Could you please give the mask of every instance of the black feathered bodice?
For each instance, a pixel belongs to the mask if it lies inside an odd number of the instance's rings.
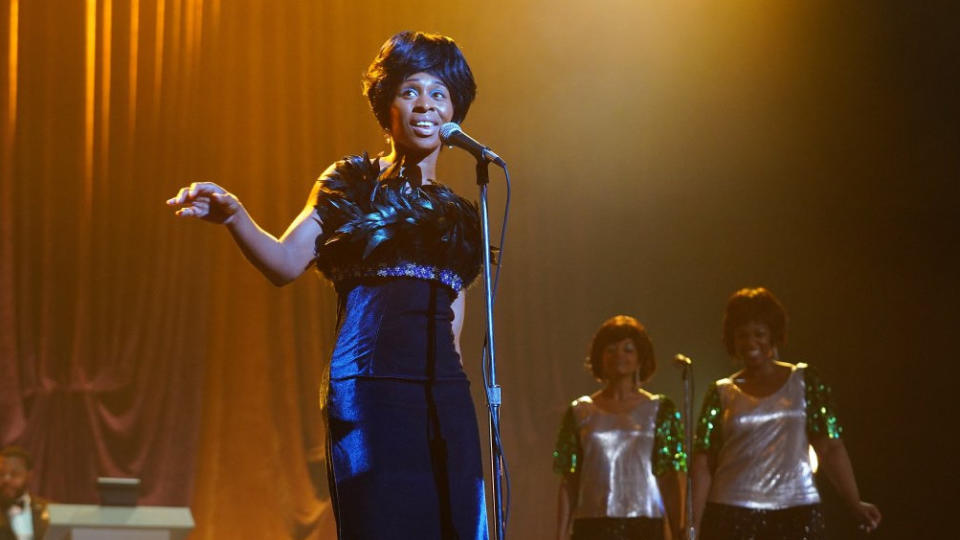
[[[377,162],[365,154],[345,157],[336,163],[333,171],[319,178],[320,188],[315,207],[322,224],[323,233],[317,237],[315,251],[317,269],[338,286],[347,280],[376,277],[407,277],[436,280],[457,291],[462,289],[478,275],[482,257],[479,216],[476,205],[460,197],[447,187],[436,183],[417,186],[401,175],[395,174],[399,167],[391,167],[381,174]]]

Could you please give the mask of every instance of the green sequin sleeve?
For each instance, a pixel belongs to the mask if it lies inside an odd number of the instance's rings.
[[[656,428],[652,460],[653,475],[658,476],[670,470],[677,471],[687,471],[687,455],[684,447],[683,436],[684,429],[681,416],[675,405],[668,397],[661,395],[656,422]]]
[[[553,453],[553,469],[556,474],[573,474],[578,472],[578,458],[581,452],[577,428],[572,406],[567,409],[564,416],[558,433],[554,452]]]
[[[719,392],[716,383],[710,386],[705,396],[696,429],[696,435],[694,445],[694,452],[707,452],[712,453],[718,451],[722,443],[721,414],[721,404]]]
[[[833,399],[830,387],[823,382],[817,372],[809,366],[804,366],[804,376],[806,407],[806,425],[808,437],[812,440],[824,436],[831,439],[840,438],[842,431],[842,427],[839,422],[835,403]]]

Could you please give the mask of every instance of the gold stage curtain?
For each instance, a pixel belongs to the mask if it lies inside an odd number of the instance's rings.
[[[338,28],[335,8],[318,2],[229,2],[193,0],[89,0],[41,2],[6,0],[0,3],[2,35],[2,152],[0,206],[0,443],[24,445],[37,458],[32,490],[64,503],[96,502],[96,476],[134,476],[143,479],[142,504],[191,505],[197,525],[193,538],[328,538],[332,533],[317,389],[334,330],[334,289],[310,274],[285,289],[275,289],[245,262],[225,231],[201,222],[176,219],[163,202],[189,181],[214,180],[236,193],[264,227],[278,235],[301,207],[316,176],[349,145],[383,143],[359,92],[359,72],[384,37],[380,29],[348,34]]]

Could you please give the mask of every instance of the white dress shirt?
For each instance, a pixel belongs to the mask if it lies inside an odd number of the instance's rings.
[[[18,540],[33,540],[33,526],[31,506],[31,500],[29,494],[25,493],[17,502],[9,507],[7,511],[9,521],[11,529]]]

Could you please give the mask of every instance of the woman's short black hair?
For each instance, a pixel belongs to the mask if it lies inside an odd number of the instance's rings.
[[[763,287],[740,289],[732,294],[727,301],[723,322],[723,342],[729,355],[735,355],[734,336],[737,328],[752,321],[765,324],[769,329],[776,345],[784,345],[786,338],[787,314],[782,304],[770,291]]]
[[[587,363],[592,373],[597,380],[604,380],[603,367],[603,351],[609,345],[630,337],[635,344],[638,356],[638,377],[640,381],[645,381],[651,377],[656,368],[656,362],[652,342],[642,324],[635,318],[624,315],[617,315],[605,321],[594,335],[591,345]]]
[[[454,108],[453,121],[459,123],[463,121],[476,94],[476,84],[471,71],[463,55],[452,38],[437,34],[404,31],[393,36],[385,42],[363,77],[363,92],[370,102],[371,108],[379,123],[385,130],[390,128],[390,107],[398,87],[407,77],[415,73],[423,72],[431,74],[443,81],[449,91]]]

